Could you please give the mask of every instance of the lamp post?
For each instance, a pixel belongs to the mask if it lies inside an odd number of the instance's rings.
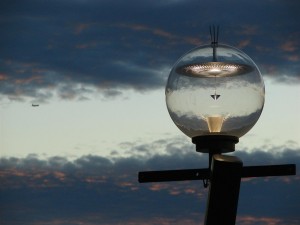
[[[209,169],[154,171],[139,172],[139,182],[154,182],[188,180],[196,180],[203,179],[205,188],[209,185],[209,191],[205,221],[205,225],[231,225],[235,224],[241,178],[248,177],[295,175],[295,164],[283,165],[244,167],[240,158],[221,154],[235,151],[235,145],[243,135],[247,133],[255,124],[259,118],[263,109],[265,93],[264,83],[260,71],[252,59],[243,52],[233,47],[218,43],[219,30],[212,26],[210,30],[211,38],[211,44],[198,47],[184,54],[175,64],[170,72],[165,91],[167,108],[174,123],[182,132],[191,138],[196,147],[196,152],[209,153]]]

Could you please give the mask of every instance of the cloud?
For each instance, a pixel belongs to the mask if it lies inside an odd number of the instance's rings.
[[[299,5],[299,1],[270,1],[260,2],[220,1],[216,3],[209,1],[168,1],[164,3],[149,1],[101,1],[54,1],[43,3],[33,0],[27,0],[17,4],[10,1],[1,1],[1,20],[2,34],[0,38],[1,47],[0,60],[1,76],[0,91],[2,95],[21,100],[25,98],[37,98],[46,100],[55,97],[77,100],[86,96],[85,90],[75,88],[79,85],[91,90],[105,94],[111,90],[121,92],[128,89],[133,89],[137,91],[146,91],[162,88],[172,66],[183,53],[200,44],[209,43],[208,26],[216,23],[221,25],[220,42],[240,47],[256,61],[263,73],[272,77],[280,82],[294,83],[299,80],[299,37],[299,32],[294,28],[298,26],[299,16],[297,9]],[[58,90],[61,86],[66,87],[63,94]]]
[[[207,168],[207,155],[197,153],[193,151],[177,151],[176,145],[168,145],[169,141],[163,143],[157,142],[147,146],[143,146],[143,151],[149,151],[153,146],[166,145],[166,150],[164,154],[139,157],[133,153],[132,156],[108,158],[94,155],[88,155],[72,160],[59,156],[46,159],[40,159],[33,154],[25,158],[0,158],[0,197],[1,219],[6,224],[57,224],[61,225],[80,224],[170,224],[200,224],[204,219],[207,194],[207,189],[203,188],[201,181],[170,182],[138,184],[137,179],[137,171],[143,171],[187,168]],[[300,220],[298,213],[300,206],[300,197],[299,193],[300,183],[299,175],[295,176],[268,178],[258,178],[244,179],[241,185],[237,224],[242,225],[256,225],[299,224]],[[299,168],[300,157],[299,149],[281,149],[281,151],[273,154],[257,150],[250,153],[240,152],[235,154],[243,160],[245,165],[296,163]],[[142,147],[126,144],[128,147],[132,146],[132,153]]]
[[[249,216],[246,216],[242,217],[238,217],[237,220],[240,223],[238,224],[244,225],[256,223],[260,224],[273,225],[282,224],[285,222],[281,220],[282,219],[267,217],[257,217]]]

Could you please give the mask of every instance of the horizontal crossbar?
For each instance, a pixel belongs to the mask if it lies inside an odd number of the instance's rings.
[[[154,171],[149,171],[139,172],[138,176],[138,180],[140,183],[153,182],[181,181],[192,180],[204,180],[210,178],[210,169],[186,169],[184,170],[176,170]],[[275,176],[279,176],[296,175],[296,164],[285,164],[283,165],[279,165],[257,166],[248,166],[242,168],[242,178],[258,177]]]

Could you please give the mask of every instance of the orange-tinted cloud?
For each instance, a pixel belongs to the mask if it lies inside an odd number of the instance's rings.
[[[298,42],[289,40],[287,41],[285,41],[280,47],[283,51],[288,52],[295,52],[298,48]]]
[[[286,56],[287,60],[291,61],[292,62],[299,62],[300,60],[300,56],[298,55],[291,54],[291,55]]]
[[[244,40],[243,40],[239,42],[237,47],[239,48],[243,48],[249,45],[250,44],[250,40],[248,39]]]
[[[258,33],[259,29],[260,28],[256,25],[243,25],[242,27],[241,25],[241,29],[240,27],[237,32],[240,34],[249,36],[250,35],[254,35]]]
[[[8,75],[4,73],[0,73],[0,81],[3,81],[8,79]]]
[[[82,49],[93,48],[97,46],[97,44],[94,40],[93,42],[86,43],[78,44],[75,45],[75,48],[80,49]]]
[[[245,216],[238,216],[237,218],[237,222],[241,225],[257,225],[255,224],[264,225],[280,225],[284,224],[282,219],[269,217],[263,217]]]
[[[44,77],[37,75],[39,76],[33,76],[22,79],[18,78],[20,79],[16,79],[15,78],[14,83],[18,85],[27,84],[33,82],[42,82],[43,78]]]
[[[74,33],[77,35],[81,33],[85,30],[89,28],[91,25],[92,24],[86,23],[79,23],[75,25],[74,29]]]
[[[180,41],[189,44],[194,45],[198,45],[202,44],[202,42],[199,38],[186,36],[177,35],[167,31],[159,28],[155,28],[144,25],[138,24],[119,24],[116,26],[118,26],[131,29],[137,31],[147,31],[151,33],[156,36],[168,39],[170,41],[174,41],[178,42]]]

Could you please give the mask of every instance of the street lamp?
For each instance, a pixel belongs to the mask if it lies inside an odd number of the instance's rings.
[[[257,67],[254,63],[246,54],[239,50],[229,46],[223,45],[214,46],[208,45],[203,45],[183,55],[174,66],[169,76],[166,88],[166,102],[171,117],[177,126],[187,135],[191,137],[209,134],[226,134],[240,137],[250,130],[261,114],[264,103],[264,84],[260,73]],[[218,61],[213,61],[214,57],[212,53],[218,54]],[[204,120],[207,124],[203,124]],[[226,122],[223,127],[224,120]]]
[[[203,152],[207,152],[210,150],[199,144],[205,140],[226,139],[232,142],[238,142],[238,138],[244,135],[252,128],[259,118],[263,109],[265,92],[263,79],[259,70],[255,63],[243,52],[231,46],[220,44],[215,39],[211,44],[198,47],[186,53],[176,62],[171,71],[168,79],[165,91],[167,108],[172,119],[176,125],[183,133],[192,138],[197,147],[197,151]],[[234,150],[234,144],[233,147],[222,148],[221,152],[229,152]]]
[[[249,56],[236,48],[218,43],[219,30],[212,26],[210,30],[211,38],[211,44],[198,47],[184,54],[175,64],[170,72],[165,91],[167,108],[174,123],[184,134],[191,138],[196,147],[196,151],[209,154],[209,169],[201,169],[172,170],[162,171],[147,171],[139,173],[139,183],[190,180],[203,180],[204,187],[209,186],[208,200],[205,221],[205,225],[235,225],[241,178],[250,177],[295,175],[296,168],[294,164],[265,166],[253,166],[243,167],[243,163],[238,157],[221,154],[235,151],[235,144],[238,143],[240,137],[247,133],[255,124],[263,111],[265,92],[264,83],[259,69]]]

